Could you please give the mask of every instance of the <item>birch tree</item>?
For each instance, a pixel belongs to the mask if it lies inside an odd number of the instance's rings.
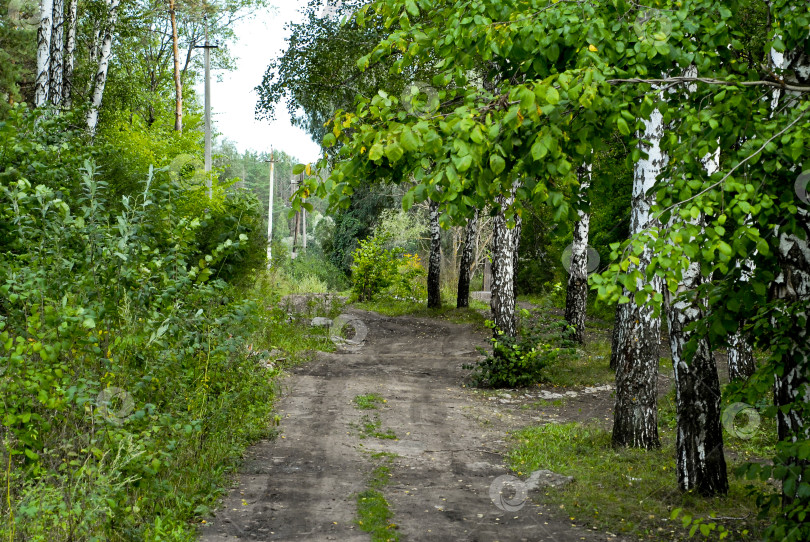
[[[75,55],[77,24],[77,6],[78,0],[68,0],[68,9],[66,13],[66,24],[67,28],[65,41],[64,66],[64,70],[62,78],[62,102],[65,108],[69,110],[72,106],[73,90],[73,78],[75,59]]]
[[[713,351],[706,335],[696,330],[696,326],[705,316],[705,304],[698,296],[698,287],[707,280],[701,275],[701,264],[693,260],[684,271],[677,289],[673,292],[666,288],[664,294],[666,304],[676,395],[676,470],[679,488],[683,491],[695,490],[700,494],[708,496],[727,493],[729,488],[724,454],[721,423],[720,384]],[[693,243],[700,238],[705,226],[704,218],[694,219],[690,219],[691,231],[694,237],[688,241]],[[709,176],[719,170],[719,149],[706,160],[706,169]]]
[[[37,33],[37,69],[35,93],[35,105],[40,108],[47,103],[50,84],[51,48],[51,43],[54,0],[40,0],[40,21]]]
[[[658,370],[660,342],[660,318],[654,314],[654,308],[643,302],[641,296],[630,297],[626,291],[625,296],[626,308],[618,312],[612,350],[616,358],[616,396],[612,440],[614,445],[647,448],[660,447],[657,419]],[[665,128],[663,116],[659,110],[655,108],[648,119],[644,119],[644,131],[641,135],[641,147],[647,158],[642,158],[635,164],[631,216],[631,235],[639,235],[657,224],[650,210],[655,196],[650,193],[660,172],[667,162],[667,157],[660,148]],[[661,286],[659,279],[654,278],[642,285],[644,273],[652,258],[652,250],[645,248],[636,256],[635,267],[636,282],[640,290],[644,289],[660,296]]]
[[[98,55],[98,63],[95,75],[90,107],[87,116],[87,126],[91,136],[95,135],[97,127],[99,110],[101,106],[104,90],[106,83],[112,45],[120,0],[107,0],[108,11],[106,24],[103,28],[103,34]]]
[[[499,207],[497,213],[493,219],[492,253],[492,279],[490,304],[495,326],[494,332],[496,336],[500,333],[513,337],[517,335],[517,326],[515,310],[515,289],[514,284],[516,260],[520,233],[520,220],[516,214],[513,219],[514,223],[511,227],[507,216],[508,210],[513,207],[519,183],[516,182],[506,194],[497,196],[496,203]]]
[[[582,345],[584,338],[584,332],[588,291],[587,283],[588,279],[588,243],[590,223],[590,213],[587,209],[588,201],[587,191],[590,185],[590,179],[591,169],[590,165],[583,165],[578,169],[579,189],[579,197],[578,219],[575,224],[571,249],[571,259],[566,294],[565,319],[575,329],[571,339]]]
[[[52,39],[51,37],[50,51],[49,98],[51,103],[56,106],[62,105],[63,91],[63,83],[64,67],[63,63],[64,45],[64,0],[53,0]]]
[[[457,296],[457,308],[469,307],[470,283],[473,263],[474,263],[478,233],[479,212],[477,209],[469,219],[465,231],[464,247],[463,249],[460,263]]]

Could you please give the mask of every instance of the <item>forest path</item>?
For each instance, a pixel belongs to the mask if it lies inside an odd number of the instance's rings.
[[[503,457],[508,432],[528,424],[553,420],[534,409],[512,409],[508,400],[483,396],[461,386],[466,373],[461,366],[477,359],[476,346],[486,344],[487,334],[468,325],[458,325],[439,320],[408,317],[387,317],[374,313],[351,309],[347,312],[369,330],[362,347],[319,355],[316,361],[294,368],[278,406],[282,419],[279,438],[260,442],[248,451],[236,484],[216,514],[200,529],[203,542],[242,540],[336,541],[367,541],[372,538],[356,524],[356,495],[365,490],[375,464],[371,451],[396,454],[390,462],[390,480],[381,490],[390,505],[402,541],[590,541],[619,540],[614,536],[574,526],[564,514],[531,502],[514,502],[514,491],[507,485],[503,493],[513,512],[497,507],[489,493],[498,476],[510,474]],[[583,405],[601,418],[611,406],[609,392],[580,397]],[[380,417],[380,431],[393,430],[397,440],[362,436],[363,416]],[[388,400],[377,410],[357,410],[354,397],[374,393]]]

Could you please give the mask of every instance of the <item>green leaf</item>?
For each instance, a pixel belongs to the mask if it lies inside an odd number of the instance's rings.
[[[419,9],[415,1],[413,0],[406,0],[405,5],[405,7],[409,14],[415,17],[419,15]]]
[[[392,162],[396,162],[403,156],[404,152],[402,146],[398,142],[394,142],[386,147],[385,152],[386,157]]]
[[[552,85],[547,89],[545,97],[547,102],[552,105],[556,105],[560,99],[559,93]]]
[[[305,169],[305,165],[303,164],[295,164],[297,165],[293,166],[292,172],[295,176],[296,175],[303,173]]]
[[[506,165],[504,160],[501,156],[497,155],[492,155],[490,158],[490,167],[494,174],[497,175],[504,171]]]
[[[376,161],[382,158],[384,151],[382,144],[378,142],[373,145],[369,151],[369,160]]]
[[[540,160],[547,155],[548,149],[543,142],[539,136],[531,148],[531,153],[534,160]]]
[[[401,135],[400,142],[405,151],[410,152],[416,151],[420,147],[417,139],[413,133],[410,128],[406,127]]]
[[[413,191],[409,190],[403,196],[402,203],[402,207],[404,211],[408,211],[412,207],[414,203],[414,195]]]
[[[621,117],[617,118],[617,126],[621,134],[627,136],[631,134],[630,128],[626,120]]]

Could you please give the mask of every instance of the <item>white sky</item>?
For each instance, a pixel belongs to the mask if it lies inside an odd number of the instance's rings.
[[[240,40],[231,45],[231,52],[236,61],[237,69],[229,72],[212,71],[212,104],[214,131],[222,134],[216,141],[226,138],[235,143],[239,150],[269,151],[271,146],[284,151],[302,162],[312,162],[318,159],[320,149],[303,130],[292,126],[285,106],[278,108],[274,122],[255,120],[255,107],[258,97],[254,89],[261,81],[270,60],[281,55],[285,47],[286,31],[284,27],[287,22],[300,20],[299,7],[306,5],[306,0],[275,0],[276,11],[261,11],[251,20],[240,21],[234,31]],[[201,79],[196,86],[201,100],[205,89]]]

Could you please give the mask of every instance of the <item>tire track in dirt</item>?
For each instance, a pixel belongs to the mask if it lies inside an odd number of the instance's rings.
[[[573,526],[566,517],[558,517],[544,506],[528,501],[518,510],[510,512],[498,508],[490,497],[490,486],[497,477],[509,473],[502,456],[506,448],[506,433],[515,427],[495,423],[481,424],[478,419],[491,419],[494,406],[476,399],[461,384],[466,373],[460,366],[477,358],[476,345],[485,345],[487,336],[466,326],[434,320],[405,317],[390,318],[364,311],[348,311],[369,327],[365,345],[357,352],[319,355],[318,360],[294,369],[278,406],[282,418],[280,438],[260,442],[248,451],[236,483],[220,508],[201,529],[202,542],[242,540],[339,541],[366,541],[371,538],[355,525],[355,494],[363,491],[372,465],[366,452],[383,451],[398,454],[391,468],[391,483],[382,490],[390,504],[403,541],[592,541],[619,540],[613,536]],[[364,413],[353,408],[353,397],[375,392],[388,400],[379,413],[385,429],[393,429],[399,440],[360,439],[353,427]]]

